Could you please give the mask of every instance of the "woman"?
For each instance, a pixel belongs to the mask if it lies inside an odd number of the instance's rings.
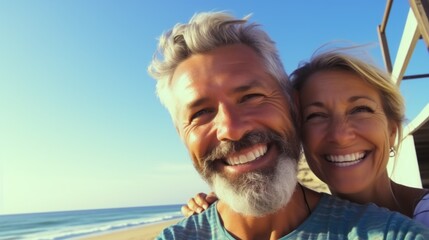
[[[338,197],[363,204],[371,202],[394,211],[399,212],[424,224],[429,227],[429,199],[428,190],[413,188],[396,183],[389,178],[386,167],[390,156],[395,154],[399,148],[402,137],[402,123],[404,116],[404,108],[403,99],[397,87],[390,80],[387,74],[364,61],[339,51],[332,51],[317,55],[294,71],[290,77],[299,96],[301,119],[301,135],[305,157],[314,174],[328,185],[332,194]],[[200,212],[216,199],[214,195],[199,194],[186,205],[181,210],[185,216]]]

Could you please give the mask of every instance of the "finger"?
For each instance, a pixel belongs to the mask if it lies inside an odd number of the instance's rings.
[[[194,199],[195,203],[201,208],[206,209],[208,208],[209,204],[206,200],[207,195],[204,193],[200,193],[196,195]]]
[[[187,205],[189,209],[195,213],[200,213],[204,210],[203,209],[199,204],[195,202],[195,198],[191,198],[188,202]]]
[[[212,192],[208,194],[205,199],[206,200],[208,204],[212,204],[214,202],[218,200],[218,199],[215,193],[213,192]]]
[[[208,194],[203,193],[199,193],[195,195],[194,199],[201,199],[199,200],[204,199],[205,199],[207,195]]]
[[[196,213],[194,212],[190,209],[189,209],[187,205],[185,205],[181,207],[181,213],[186,217],[188,217]]]

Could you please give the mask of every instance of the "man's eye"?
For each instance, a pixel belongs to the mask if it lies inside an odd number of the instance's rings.
[[[265,95],[259,94],[248,94],[244,96],[240,99],[240,103],[253,99],[260,98],[264,96]]]
[[[351,111],[352,115],[354,113],[374,113],[374,110],[371,108],[367,106],[363,105],[362,106],[358,106],[352,109]]]
[[[200,110],[195,113],[191,116],[191,120],[201,117],[205,115],[214,112],[210,109],[203,109],[201,110]]]

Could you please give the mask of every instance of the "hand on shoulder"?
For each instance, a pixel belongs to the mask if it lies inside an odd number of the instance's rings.
[[[205,210],[213,203],[218,199],[214,192],[208,193],[210,194],[200,193],[196,194],[195,196],[188,201],[187,205],[182,206],[181,210],[182,214],[186,217],[203,212]]]

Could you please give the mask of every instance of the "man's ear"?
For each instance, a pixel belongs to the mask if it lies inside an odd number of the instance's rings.
[[[181,141],[183,141],[185,143],[184,133],[183,129],[179,128],[177,122],[174,122],[174,126],[179,137]]]
[[[176,131],[178,134],[180,139],[183,140],[184,140],[180,130],[179,129],[175,121],[174,124]]]

